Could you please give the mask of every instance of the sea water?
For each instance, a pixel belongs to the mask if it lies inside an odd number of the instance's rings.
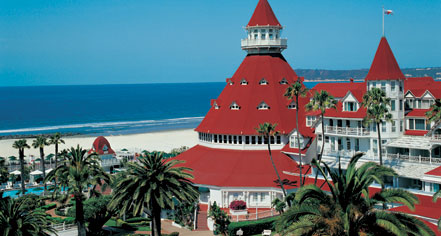
[[[57,132],[87,134],[122,134],[147,132],[173,129],[194,128],[199,124],[210,107],[210,100],[217,98],[225,86],[224,82],[216,82],[212,83],[185,83],[151,84],[103,85],[51,86],[0,87],[0,136],[53,133]],[[316,83],[305,82],[306,87],[313,87]]]

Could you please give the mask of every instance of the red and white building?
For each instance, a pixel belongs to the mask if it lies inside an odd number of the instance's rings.
[[[344,169],[354,153],[360,151],[365,153],[360,162],[378,161],[378,151],[384,152],[384,164],[396,170],[399,176],[387,180],[387,186],[409,189],[420,194],[421,204],[426,204],[426,199],[439,189],[441,182],[441,125],[427,122],[425,115],[433,101],[441,98],[441,82],[435,81],[431,77],[415,78],[406,77],[402,72],[385,37],[382,37],[368,74],[363,82],[335,83],[319,83],[310,92],[326,90],[337,99],[337,109],[327,109],[324,119],[325,133],[323,135],[318,113],[305,111],[304,106],[310,99],[311,93],[305,98],[301,98],[298,108],[283,95],[289,85],[300,79],[282,55],[282,51],[287,48],[287,40],[281,37],[282,27],[266,0],[260,0],[249,22],[246,26],[247,38],[241,40],[242,49],[248,54],[231,78],[226,79],[226,86],[218,98],[211,101],[211,107],[204,119],[196,129],[199,136],[199,144],[175,158],[186,161],[183,165],[192,169],[196,185],[202,187],[200,203],[212,203],[216,201],[219,206],[227,208],[232,200],[244,200],[249,208],[269,208],[273,199],[282,197],[282,191],[274,182],[277,178],[268,154],[267,146],[255,130],[263,122],[276,123],[279,134],[271,142],[272,152],[274,160],[282,179],[299,182],[298,148],[296,138],[297,131],[301,136],[301,144],[302,162],[308,164],[321,149],[322,139],[325,138],[323,161],[333,168],[337,168],[339,156]],[[383,145],[380,151],[378,147],[377,131],[375,125],[363,126],[363,119],[366,115],[366,109],[361,105],[363,95],[373,87],[383,89],[391,100],[390,110],[392,114],[392,122],[385,122],[380,126]],[[422,216],[431,217],[424,205],[418,205]],[[299,127],[296,127],[296,112],[299,112]],[[286,186],[291,191],[297,186]],[[441,211],[441,204],[431,204],[436,206]]]
[[[118,159],[116,159],[116,155],[115,151],[111,148],[109,141],[104,137],[102,136],[98,136],[93,143],[92,147],[89,151],[88,154],[95,153],[99,155],[101,161],[100,163],[104,170],[110,172],[112,172],[115,168],[119,167],[120,163]]]

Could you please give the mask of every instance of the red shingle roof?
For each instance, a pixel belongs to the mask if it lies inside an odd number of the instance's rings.
[[[427,175],[441,176],[441,166],[436,168],[435,168],[432,170],[425,173]]]
[[[186,161],[179,166],[184,166],[193,169],[194,178],[193,182],[197,184],[228,187],[278,187],[274,182],[277,178],[276,174],[273,167],[267,150],[239,150],[217,149],[210,148],[198,145],[181,154],[174,159]],[[285,155],[279,150],[273,150],[272,153],[275,164],[282,179],[287,179],[291,181],[299,181],[299,177],[282,173],[285,171],[292,173],[299,173],[298,165],[296,162]],[[307,170],[309,166],[304,166],[303,171]],[[294,188],[293,186],[289,187],[286,188]]]
[[[106,138],[102,136],[100,136],[96,138],[93,144],[93,148],[89,151],[89,153],[96,152],[100,155],[107,154],[115,154],[114,150],[111,148],[110,144]],[[107,150],[107,151],[104,150],[106,146]]]
[[[222,134],[251,135],[257,135],[255,128],[260,124],[265,122],[278,123],[276,130],[287,135],[296,128],[296,109],[288,109],[288,105],[287,98],[283,96],[288,85],[279,83],[284,77],[289,84],[294,83],[298,77],[294,71],[280,53],[270,55],[248,55],[242,63],[231,79],[234,85],[227,84],[226,86],[216,101],[220,109],[211,108],[201,123],[195,130],[201,132]],[[299,109],[299,119],[300,133],[307,136],[312,133],[311,128],[306,127],[305,109]],[[262,101],[269,105],[270,109],[266,110],[258,110],[257,107]],[[303,108],[309,100],[308,98],[300,98],[300,108]],[[237,103],[240,108],[239,110],[233,110],[229,108],[233,102]],[[264,78],[268,81],[268,85],[260,85],[259,82]],[[240,83],[243,78],[249,83],[245,86]]]
[[[441,81],[436,81],[431,77],[409,77],[411,78],[407,78],[404,84],[404,89],[405,93],[406,93],[410,91],[414,96],[418,98],[422,97],[425,93],[427,91],[429,91],[434,97],[438,99],[441,98]]]
[[[277,26],[281,27],[281,26],[267,0],[259,0],[259,1],[253,14],[248,24],[247,23],[247,27],[258,26]]]
[[[426,117],[425,113],[430,110],[428,109],[414,109],[405,115],[407,116],[405,117]]]
[[[388,43],[385,37],[382,37],[371,66],[369,71],[365,79],[366,80],[378,80],[399,79],[405,79],[404,75],[401,71],[398,64]]]

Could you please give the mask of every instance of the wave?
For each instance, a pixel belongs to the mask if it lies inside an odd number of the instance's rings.
[[[109,122],[96,122],[79,124],[59,125],[52,126],[32,127],[28,128],[12,129],[0,130],[0,134],[19,133],[23,133],[42,132],[46,131],[69,130],[75,130],[80,131],[84,129],[89,129],[89,131],[96,131],[107,128],[120,129],[135,127],[157,126],[170,125],[188,123],[200,122],[204,117],[186,117],[182,118],[177,118],[158,120],[151,120],[131,121]]]

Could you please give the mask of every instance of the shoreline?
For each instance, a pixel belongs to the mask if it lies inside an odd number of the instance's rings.
[[[197,134],[194,130],[194,128],[180,128],[182,129],[161,130],[150,132],[145,132],[126,134],[111,134],[103,135],[109,142],[113,150],[117,151],[124,148],[132,151],[139,152],[143,150],[154,151],[160,151],[169,152],[174,148],[178,148],[182,146],[192,147],[197,144],[198,140]],[[62,138],[65,142],[65,144],[60,144],[59,149],[60,151],[67,148],[74,147],[78,145],[84,149],[90,150],[96,137],[101,136],[101,134],[79,134],[67,136],[62,135]],[[18,156],[18,150],[13,148],[12,145],[15,141],[23,138],[9,138],[7,139],[0,139],[0,156],[7,158],[10,156]],[[25,155],[37,158],[39,157],[39,149],[29,148],[31,149],[25,149]],[[54,152],[55,146],[51,145],[44,148],[44,151],[46,156]],[[34,138],[28,137],[30,138],[26,138],[28,145],[31,145]]]

